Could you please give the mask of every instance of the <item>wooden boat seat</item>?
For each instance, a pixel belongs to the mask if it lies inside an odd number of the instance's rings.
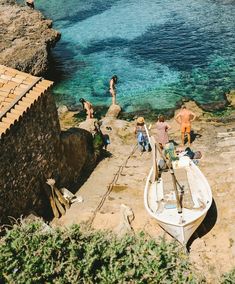
[[[183,208],[186,208],[191,209],[194,207],[194,203],[192,197],[188,181],[187,174],[186,170],[184,168],[180,168],[174,170],[176,178],[179,183],[183,188],[184,190],[182,202]],[[163,180],[163,186],[164,198],[165,208],[174,208],[176,205],[176,200],[175,193],[173,185],[171,173],[169,171],[166,171],[162,172],[161,176]],[[179,186],[177,185],[178,190],[180,194],[180,191]]]

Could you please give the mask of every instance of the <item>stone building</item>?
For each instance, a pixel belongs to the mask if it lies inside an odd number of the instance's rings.
[[[46,215],[50,209],[48,199],[45,193],[45,182],[47,178],[54,178],[59,186],[65,186],[69,187],[72,183],[77,182],[83,173],[88,173],[94,165],[92,142],[92,137],[90,133],[81,129],[71,129],[66,132],[61,132],[58,117],[56,106],[50,92],[53,82],[10,68],[0,65],[0,223],[7,222],[10,216],[17,217],[26,214],[31,210],[42,216]]]

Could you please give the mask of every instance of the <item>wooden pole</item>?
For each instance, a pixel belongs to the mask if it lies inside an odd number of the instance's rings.
[[[158,178],[158,173],[159,175],[158,170],[157,161],[157,157],[156,142],[153,136],[150,137],[148,130],[146,125],[144,125],[147,136],[152,149],[153,164],[153,168],[152,183],[156,182]]]
[[[177,183],[173,168],[172,166],[170,169],[170,172],[172,177],[173,185],[176,197],[177,205],[177,209],[179,214],[182,213],[182,202],[181,204],[180,199],[177,187]]]
[[[152,135],[150,138],[150,142],[152,150],[153,164],[153,168],[152,183],[156,182],[158,178],[158,176],[159,172],[158,174],[157,158],[156,143],[154,138]]]
[[[164,160],[167,166],[170,171],[172,179],[174,189],[176,197],[177,205],[177,209],[179,214],[182,213],[182,198],[179,197],[179,193],[177,187],[177,182],[174,171],[173,166],[171,160],[168,160],[162,152],[162,151],[158,143],[156,143],[156,146],[160,154]]]

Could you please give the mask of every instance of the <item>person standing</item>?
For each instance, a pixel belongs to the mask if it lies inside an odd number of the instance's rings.
[[[116,75],[114,75],[110,80],[110,86],[109,90],[112,97],[112,105],[115,105],[116,103],[116,87],[117,81],[118,79]]]
[[[149,151],[151,150],[150,145],[148,138],[147,132],[145,124],[145,121],[143,117],[138,117],[136,121],[135,133],[137,136],[138,147],[140,151],[140,152]]]
[[[187,109],[185,105],[182,105],[180,112],[176,115],[175,119],[181,126],[181,136],[182,146],[184,146],[185,134],[186,132],[187,134],[187,136],[189,145],[191,145],[191,135],[190,137],[191,129],[191,122],[195,120],[196,116],[193,112]]]
[[[90,119],[94,117],[94,112],[92,104],[88,101],[87,102],[84,98],[80,98],[79,100],[82,104],[84,110],[86,110],[87,117],[86,118],[86,119]]]
[[[158,120],[155,125],[156,132],[156,140],[160,145],[160,146],[164,147],[169,141],[168,130],[171,128],[169,124],[165,122],[165,117],[163,115],[159,115]]]

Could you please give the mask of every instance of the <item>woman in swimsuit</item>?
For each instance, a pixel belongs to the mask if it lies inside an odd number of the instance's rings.
[[[115,105],[116,103],[116,87],[117,81],[118,79],[116,75],[112,76],[112,77],[110,81],[110,88],[109,90],[112,97],[112,104]]]

